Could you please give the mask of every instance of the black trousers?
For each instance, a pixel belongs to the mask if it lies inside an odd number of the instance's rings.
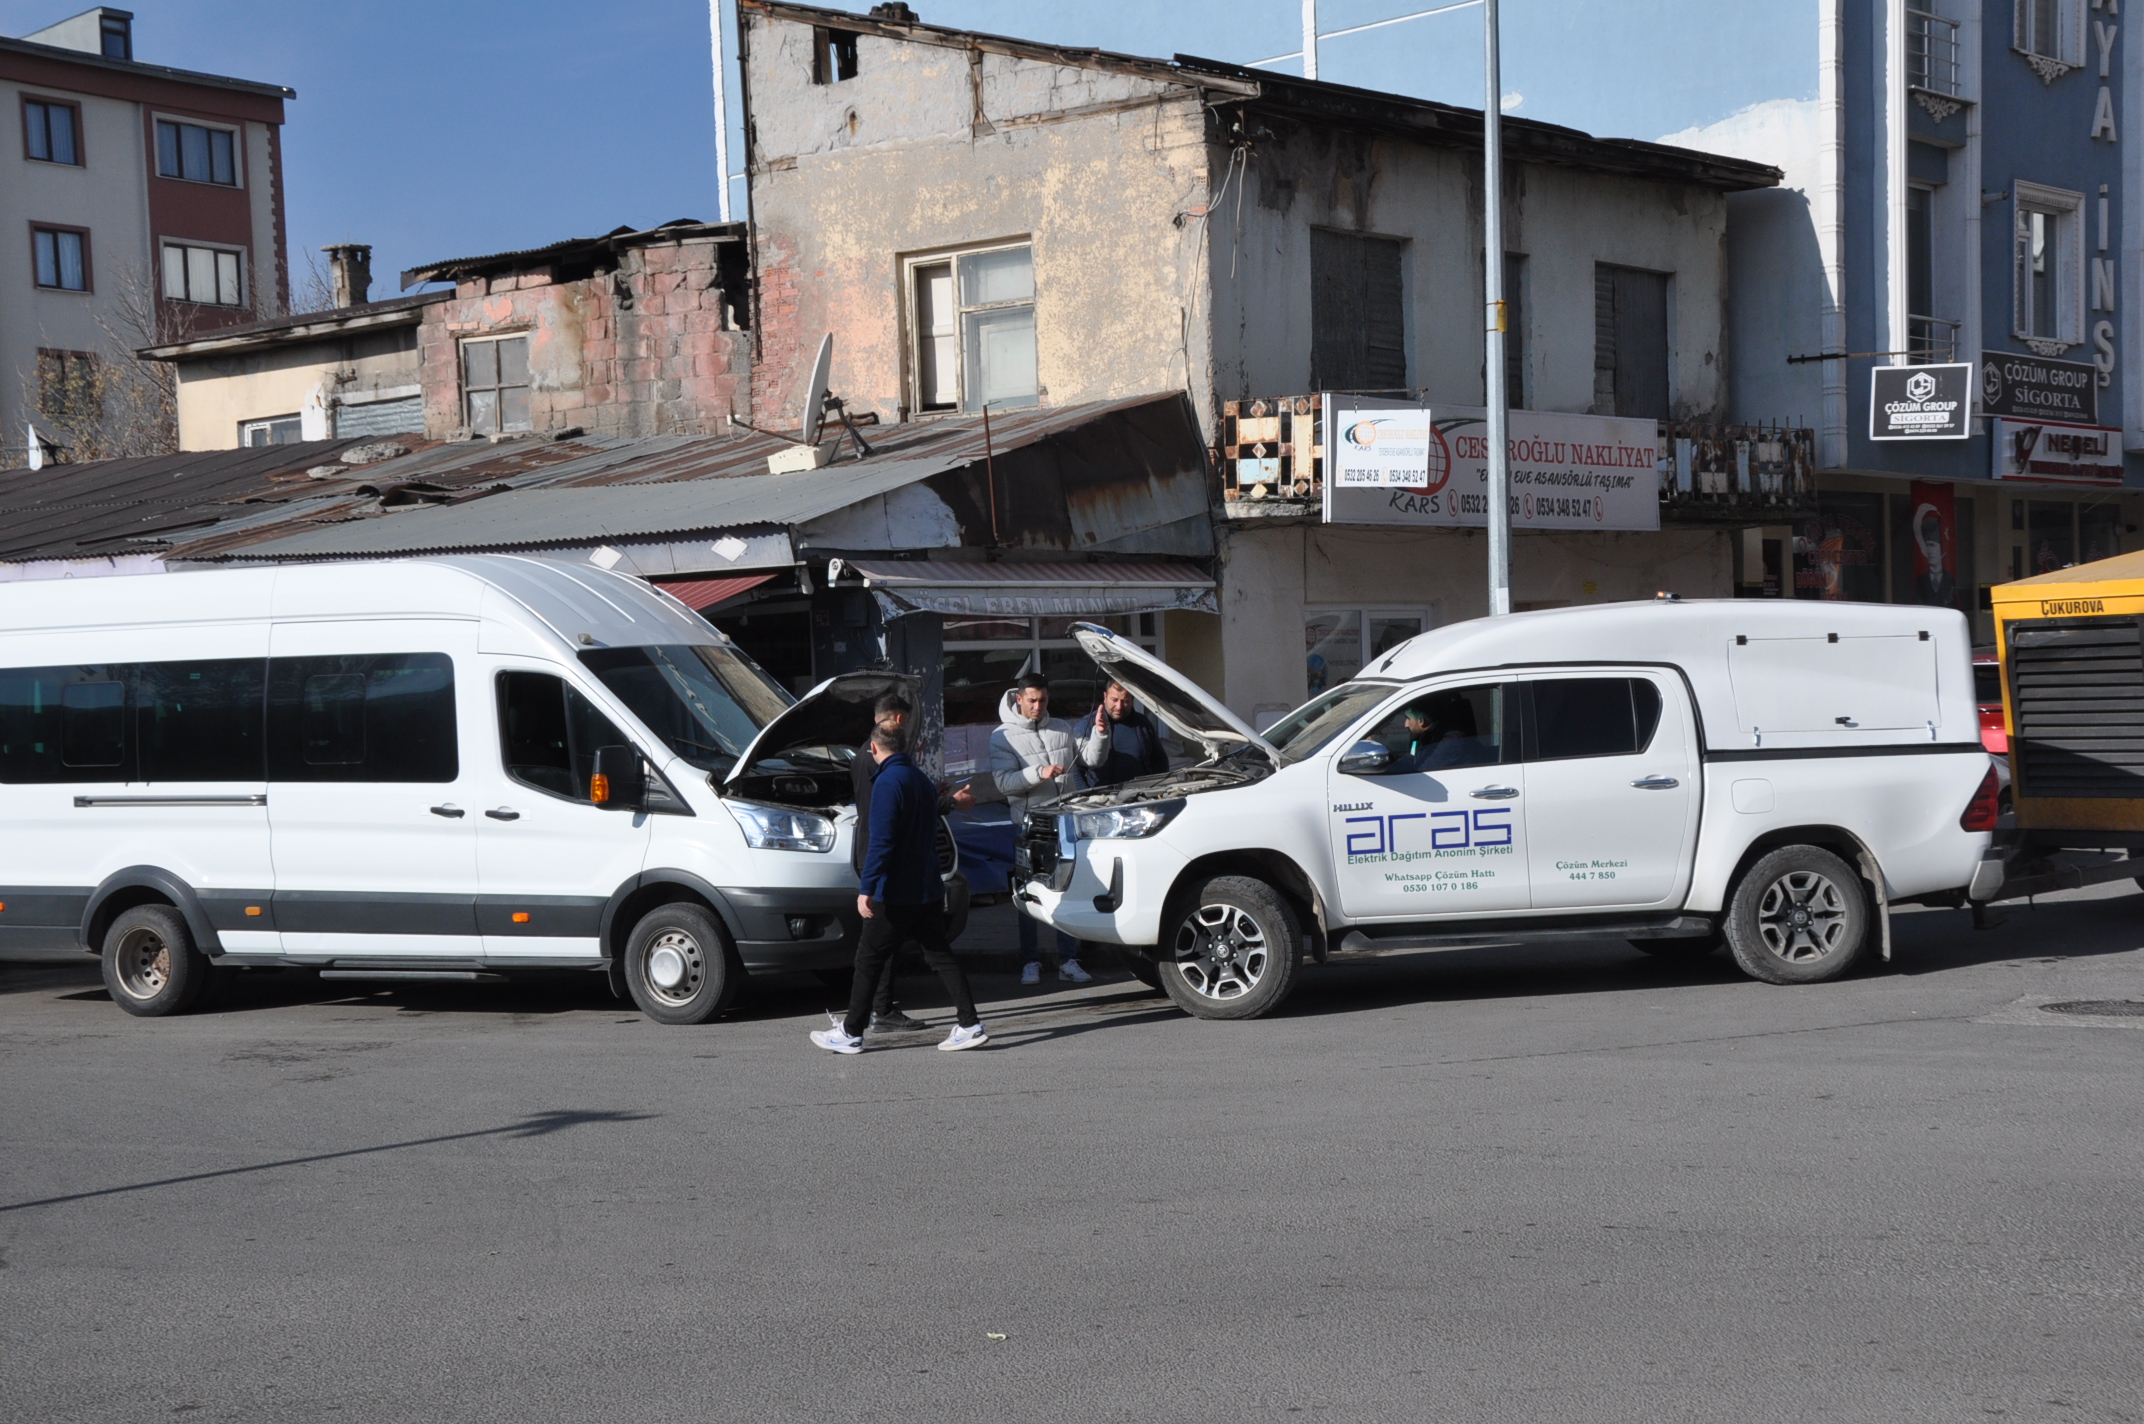
[[[860,1036],[866,1031],[881,976],[903,941],[914,940],[921,948],[927,963],[940,977],[954,1001],[959,1026],[968,1027],[979,1022],[966,976],[950,951],[945,929],[945,905],[943,899],[923,904],[894,905],[872,900],[873,916],[862,921],[845,1029],[852,1035]]]

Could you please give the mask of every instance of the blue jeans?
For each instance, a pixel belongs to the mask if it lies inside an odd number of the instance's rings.
[[[1023,912],[1017,915],[1019,942],[1023,963],[1039,963],[1041,958],[1039,942],[1039,922]],[[1061,930],[1055,930],[1058,959],[1060,964],[1066,959],[1076,959],[1079,942]]]

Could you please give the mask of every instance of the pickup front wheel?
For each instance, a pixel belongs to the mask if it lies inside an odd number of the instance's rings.
[[[1858,874],[1837,856],[1816,846],[1787,846],[1768,853],[1748,869],[1734,890],[1722,928],[1737,965],[1754,978],[1774,984],[1806,984],[1831,979],[1848,971],[1863,955],[1871,919],[1866,892]]]
[[[1167,927],[1156,957],[1162,988],[1178,1006],[1194,1016],[1212,1019],[1246,1019],[1262,1016],[1283,1001],[1292,988],[1303,933],[1287,900],[1265,882],[1242,876],[1216,876],[1193,887],[1173,925]]]

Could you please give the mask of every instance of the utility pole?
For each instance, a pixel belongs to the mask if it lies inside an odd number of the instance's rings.
[[[1306,79],[1314,80],[1318,78],[1318,57],[1317,0],[1302,0],[1302,44],[1303,74]]]
[[[713,82],[713,97],[718,175],[718,220],[727,224],[731,219],[731,209],[726,112],[725,62],[722,29],[721,0],[709,0]]]
[[[1505,357],[1506,317],[1501,203],[1500,82],[1498,0],[1484,0],[1485,69],[1484,150],[1485,389],[1488,431],[1488,575],[1490,616],[1511,613],[1511,520],[1507,392]]]

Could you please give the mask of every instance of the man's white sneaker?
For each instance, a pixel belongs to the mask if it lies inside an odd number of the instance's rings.
[[[1021,984],[1026,985],[1038,985],[1040,980],[1040,964],[1036,962],[1031,962],[1024,965],[1021,974]]]
[[[1058,979],[1078,983],[1086,983],[1091,981],[1093,976],[1088,972],[1074,959],[1065,959],[1060,962],[1057,972]]]
[[[956,1026],[948,1037],[937,1046],[940,1051],[958,1051],[981,1046],[988,1042],[988,1036],[983,1024],[979,1023],[966,1027]]]
[[[828,1029],[812,1031],[808,1036],[815,1045],[837,1054],[858,1054],[864,1050],[864,1039],[849,1035],[843,1026],[838,1023]]]

